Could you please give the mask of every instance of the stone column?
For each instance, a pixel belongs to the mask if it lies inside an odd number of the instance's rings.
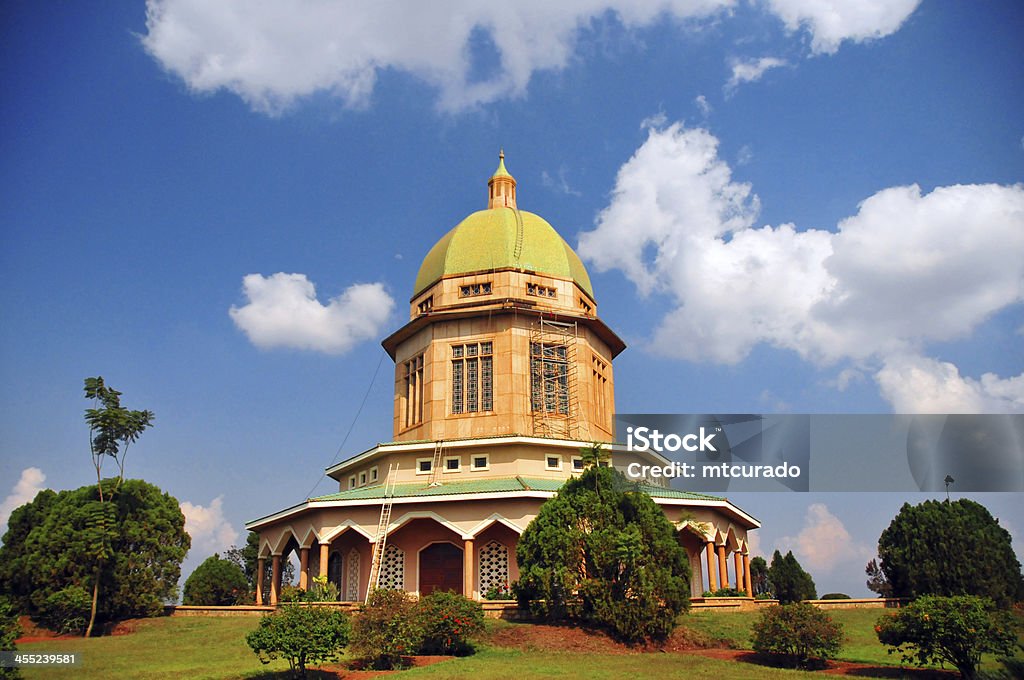
[[[309,548],[300,548],[300,578],[299,587],[306,591],[309,586]]]
[[[328,573],[329,548],[329,544],[325,543],[320,543],[320,550],[319,575],[321,577],[327,577]]]
[[[748,551],[743,553],[743,567],[745,589],[749,597],[753,597],[752,583],[750,569],[750,560]]]
[[[463,593],[466,598],[475,599],[473,590],[474,582],[474,540],[464,540]]]
[[[723,588],[728,588],[728,576],[727,572],[728,568],[725,546],[724,544],[717,546],[719,575],[721,586]]]
[[[277,605],[280,591],[282,574],[281,571],[281,556],[276,554],[272,556],[272,564],[271,568],[272,574],[270,590],[270,605],[273,606]]]
[[[742,571],[742,556],[739,550],[737,550],[733,553],[734,557],[735,583],[735,589],[738,591],[744,591],[744,579]]]
[[[257,558],[256,579],[256,605],[263,605],[263,583],[265,571],[265,558]]]
[[[706,545],[706,557],[708,573],[708,590],[711,592],[715,592],[718,588],[715,570],[715,549],[713,541],[708,541]]]

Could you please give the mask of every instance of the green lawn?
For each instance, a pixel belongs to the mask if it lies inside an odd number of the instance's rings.
[[[245,634],[257,625],[256,617],[174,617],[141,621],[133,634],[91,639],[71,639],[18,645],[21,652],[77,652],[83,663],[73,668],[41,667],[22,669],[26,679],[70,677],[85,679],[118,677],[133,678],[255,678],[282,677],[279,672],[288,668],[283,660],[264,667],[245,644]],[[708,677],[736,679],[808,677],[806,673],[681,654],[652,653],[640,654],[586,654],[575,652],[531,652],[486,646],[476,655],[402,672],[401,678],[457,678],[527,680],[546,678],[677,678]],[[888,655],[874,636],[873,627],[882,610],[835,610],[829,613],[844,625],[847,637],[840,659],[878,665],[898,665],[899,658]],[[732,641],[734,647],[750,649],[749,628],[756,616],[755,612],[700,611],[681,617],[680,622],[714,638]],[[510,625],[503,622],[493,622],[492,626]],[[998,668],[991,660],[985,667]]]

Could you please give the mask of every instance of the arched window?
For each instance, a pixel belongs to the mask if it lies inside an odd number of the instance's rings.
[[[480,593],[484,594],[493,589],[503,592],[509,591],[509,574],[508,547],[496,541],[491,541],[480,550],[479,561],[479,581]]]
[[[402,590],[404,589],[404,563],[405,555],[403,550],[394,545],[390,545],[386,547],[381,565],[380,582],[380,588]]]
[[[354,548],[350,550],[346,560],[346,583],[345,600],[354,601],[359,601],[360,573],[360,553]]]

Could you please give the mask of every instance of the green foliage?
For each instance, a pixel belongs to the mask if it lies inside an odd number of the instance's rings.
[[[706,591],[705,597],[741,597],[746,596],[746,592],[730,587],[722,588],[715,591]]]
[[[753,649],[760,653],[776,656],[793,667],[809,668],[822,666],[827,659],[837,657],[844,637],[842,626],[834,621],[824,612],[806,602],[791,604],[767,607],[761,611],[759,617],[752,627]]]
[[[922,595],[974,595],[991,598],[1001,608],[1024,599],[1024,579],[1008,533],[984,506],[965,498],[954,502],[930,500],[916,506],[905,504],[879,539],[881,566],[895,596],[915,598]]]
[[[340,600],[340,593],[337,584],[329,581],[327,576],[317,576],[312,578],[312,585],[306,594],[305,600],[312,602],[335,602]]]
[[[810,599],[817,599],[816,590],[812,577],[803,569],[790,551],[783,557],[777,549],[773,555],[772,562],[766,573],[774,594],[781,604],[788,604]]]
[[[247,603],[248,583],[243,572],[237,565],[215,553],[196,568],[185,582],[183,596],[183,605],[202,605],[223,606]]]
[[[150,427],[155,417],[152,411],[144,410],[130,410],[122,406],[120,402],[121,392],[106,386],[102,377],[85,378],[84,384],[85,398],[93,400],[98,407],[85,410],[85,419],[90,431],[91,452],[99,481],[102,464],[106,457],[112,458],[119,466],[119,483],[123,478],[124,459],[129,445],[137,440],[141,433]]]
[[[452,592],[435,591],[419,599],[416,608],[416,625],[421,634],[420,653],[427,654],[456,655],[465,655],[474,651],[469,640],[481,632],[484,626],[484,617],[482,605]]]
[[[13,605],[5,598],[0,598],[0,651],[16,651],[15,640],[21,635],[21,629],[18,620],[18,615]],[[16,668],[0,668],[0,678],[20,678],[20,671]]]
[[[768,578],[768,566],[766,560],[762,557],[758,556],[750,559],[750,572],[751,584],[755,598],[763,599],[770,598],[772,591],[770,582]]]
[[[403,657],[415,653],[421,640],[421,632],[418,627],[415,612],[415,602],[402,590],[379,589],[372,592],[367,603],[353,620],[351,652],[373,668],[381,670],[400,668],[403,664]]]
[[[91,594],[81,587],[76,585],[71,585],[49,595],[45,600],[39,615],[41,622],[52,630],[62,634],[81,634],[86,628],[91,608]]]
[[[922,596],[909,606],[879,619],[875,628],[879,641],[891,647],[890,653],[900,652],[903,662],[915,662],[922,665],[945,661],[957,668],[963,678],[970,679],[976,678],[982,654],[989,653],[1012,655],[1016,639],[1012,618],[1008,612],[996,610],[991,599],[972,596]]]
[[[852,598],[844,593],[828,593],[823,595],[822,595],[820,599],[825,600],[847,600]]]
[[[556,497],[545,502],[520,539],[516,552],[521,574],[516,589],[517,598],[535,614],[553,620],[573,617],[605,628],[627,642],[665,636],[672,630],[676,616],[688,607],[690,568],[685,552],[678,543],[674,528],[650,497],[638,491],[619,472],[607,467],[590,465],[580,477],[568,480]]]
[[[246,641],[263,664],[282,657],[288,661],[293,677],[305,678],[306,663],[318,664],[334,660],[348,643],[350,635],[350,621],[348,615],[333,608],[311,605],[290,604],[283,606],[275,613],[262,617],[258,628],[246,635]]]
[[[142,480],[126,480],[117,494],[99,511],[99,492],[95,485],[57,493],[41,492],[32,503],[17,509],[11,514],[10,527],[0,551],[0,587],[23,612],[38,618],[45,614],[47,598],[70,586],[76,586],[91,593],[97,572],[97,532],[105,534],[107,557],[99,567],[100,600],[98,618],[109,620],[157,615],[162,612],[162,602],[176,598],[181,563],[190,545],[178,500]],[[103,516],[102,528],[98,528],[97,516]]]
[[[866,585],[870,590],[878,594],[880,597],[887,598],[893,597],[892,588],[877,560],[873,558],[867,564],[865,568],[865,572],[868,577]]]
[[[513,590],[505,583],[501,583],[503,584],[491,586],[483,595],[483,600],[505,600],[514,599]]]

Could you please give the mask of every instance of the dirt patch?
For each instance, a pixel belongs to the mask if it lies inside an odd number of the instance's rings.
[[[362,680],[393,675],[402,673],[402,671],[359,670],[346,665],[332,664],[308,670],[307,677],[325,680]],[[417,656],[405,658],[410,667],[422,667],[431,665],[454,658],[449,656]],[[283,673],[281,677],[286,677],[288,673]]]
[[[15,643],[25,643],[44,642],[54,640],[80,638],[80,635],[59,634],[36,624],[27,616],[20,616],[19,621],[22,631],[22,636],[16,639]],[[104,624],[101,628],[99,634],[105,636],[118,636],[131,634],[136,632],[142,619],[131,619]]]
[[[957,672],[952,671],[893,667],[834,660],[828,662],[826,668],[811,672],[817,674],[878,678],[905,678],[913,680],[949,680],[960,677]],[[749,650],[721,649],[688,650],[685,653],[717,659],[763,666],[772,666],[771,660]]]

